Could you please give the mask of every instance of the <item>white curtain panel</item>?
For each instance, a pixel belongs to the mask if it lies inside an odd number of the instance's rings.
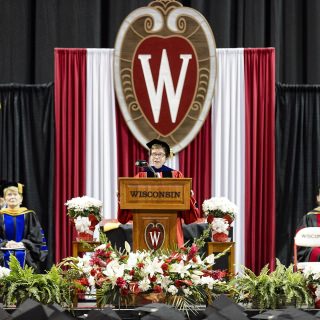
[[[175,153],[175,154],[172,158],[168,158],[165,164],[167,166],[175,170],[179,170],[179,153]]]
[[[117,156],[116,133],[116,120],[115,97],[113,81],[113,49],[87,49],[87,85],[86,144],[86,189],[87,195],[98,199],[103,202],[103,217],[106,219],[114,219],[117,215]]]
[[[212,110],[212,195],[218,197],[224,196],[237,205],[240,211],[234,223],[233,236],[236,243],[236,272],[239,271],[239,266],[244,263],[244,231],[245,221],[244,212],[245,172],[245,94],[244,71],[244,49],[217,49],[217,66],[218,66]]]

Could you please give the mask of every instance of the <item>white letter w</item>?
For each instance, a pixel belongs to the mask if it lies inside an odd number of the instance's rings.
[[[158,244],[160,236],[160,232],[152,231],[154,232],[149,232],[152,244],[154,247],[158,246]]]
[[[155,123],[159,122],[160,111],[162,100],[164,86],[166,87],[171,119],[173,123],[175,123],[181,98],[183,86],[185,81],[186,73],[189,62],[193,55],[189,54],[181,54],[179,58],[183,60],[179,76],[177,87],[175,92],[174,89],[173,82],[170,68],[166,49],[163,49],[161,59],[157,89],[155,89],[155,86],[151,71],[149,60],[151,59],[151,54],[141,54],[137,56],[141,62],[142,67],[150,102]]]

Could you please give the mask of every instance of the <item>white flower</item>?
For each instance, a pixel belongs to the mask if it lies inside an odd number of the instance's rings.
[[[194,285],[198,285],[201,284],[201,276],[203,275],[202,271],[201,273],[202,273],[200,277],[200,275],[196,274],[191,274],[190,278],[192,281]]]
[[[177,294],[178,293],[178,289],[173,285],[171,285],[168,289],[167,291],[173,295]]]
[[[90,273],[92,266],[91,267],[90,262],[91,256],[86,254],[81,258],[79,258],[79,260],[77,264],[78,268],[82,270],[85,273]]]
[[[136,266],[138,261],[138,255],[139,257],[138,253],[130,252],[128,256],[128,258],[125,268],[126,270],[130,270]]]
[[[207,264],[212,265],[215,263],[215,254],[211,254],[204,259]]]
[[[202,276],[203,274],[204,273],[200,270],[193,270],[193,274],[197,275],[198,276]]]
[[[0,278],[2,278],[8,276],[10,274],[11,270],[7,268],[3,267],[0,266]]]
[[[170,285],[172,284],[172,279],[171,281],[170,277],[166,276],[164,276],[159,279],[161,280],[158,280],[158,282],[163,289],[167,289],[169,286]]]
[[[150,288],[150,280],[147,278],[145,278],[140,281],[139,282],[138,286],[140,290],[144,292],[144,291],[148,291]]]
[[[192,291],[188,288],[184,288],[182,289],[186,297],[187,296],[188,296],[192,294]]]
[[[203,285],[207,285],[210,290],[212,290],[214,286],[214,284],[218,281],[212,278],[213,277],[205,276],[207,277],[202,277],[200,281],[201,284]]]
[[[125,249],[127,253],[130,253],[131,252],[131,248],[130,244],[126,241],[125,242]]]
[[[188,270],[190,267],[190,265],[185,265],[183,261],[180,261],[180,263],[175,263],[169,266],[169,268],[170,272],[177,273],[179,273],[182,279],[185,275],[189,275],[190,274]]]
[[[161,267],[163,263],[163,261],[159,261],[158,257],[156,257],[152,260],[148,259],[146,262],[145,267],[144,265],[143,271],[145,274],[149,274],[152,278],[156,272],[162,274],[163,272],[162,268]]]
[[[96,247],[95,250],[102,250],[102,251],[106,250],[107,246],[106,244],[101,244],[101,245]]]
[[[87,216],[91,213],[94,213],[97,219],[101,215],[101,211],[103,204],[100,200],[95,199],[88,196],[84,196],[82,197],[76,197],[69,200],[65,203],[65,206],[67,206],[68,212],[69,215],[74,218],[78,216]]]
[[[211,225],[213,233],[224,233],[228,235],[228,230],[229,226],[228,222],[225,219],[221,218],[215,218],[212,223]]]
[[[82,211],[86,209],[97,208],[102,208],[103,203],[101,201],[88,196],[84,196],[80,197],[76,197],[69,200],[65,203],[68,209],[73,209],[77,211]]]
[[[90,275],[88,278],[89,285],[91,286],[91,287],[95,285],[95,278],[94,277]]]
[[[89,231],[89,226],[90,228],[91,223],[88,217],[84,217],[78,216],[75,220],[75,227],[78,232],[85,232]]]
[[[203,212],[207,215],[212,212],[217,210],[227,214],[227,213],[235,215],[238,213],[238,207],[233,203],[225,197],[213,197],[205,201],[204,199],[204,201],[202,205]]]
[[[116,283],[117,278],[125,276],[124,275],[124,264],[118,264],[120,263],[116,260],[113,260],[107,264],[106,268],[103,272],[110,280],[112,284],[113,287]]]

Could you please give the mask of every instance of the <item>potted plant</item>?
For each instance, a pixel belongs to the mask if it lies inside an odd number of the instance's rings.
[[[18,306],[27,299],[30,298],[42,303],[47,304],[57,303],[67,308],[72,308],[72,293],[70,290],[70,283],[60,275],[58,269],[54,266],[45,274],[39,274],[35,273],[33,268],[26,266],[23,269],[15,256],[10,256],[9,267],[11,268],[4,271],[5,267],[1,269],[0,287],[0,293],[4,305],[9,306],[13,305]]]
[[[65,203],[67,210],[68,215],[72,220],[78,233],[77,240],[93,241],[93,235],[96,225],[100,222],[102,218],[101,213],[103,203],[101,201],[88,196],[82,196],[73,198]]]
[[[211,224],[212,234],[212,241],[225,242],[229,240],[228,236],[230,228],[238,212],[238,207],[233,203],[225,197],[212,197],[212,198],[205,200],[202,205],[202,209],[206,217],[209,224]]]
[[[249,305],[253,308],[262,310],[265,309],[274,309],[288,305],[293,304],[297,306],[306,305],[311,305],[313,301],[306,279],[301,272],[294,272],[292,264],[288,267],[281,264],[279,260],[277,260],[276,269],[271,273],[267,265],[264,267],[258,275],[257,275],[249,269],[245,267],[242,267],[242,274],[239,275],[231,280],[229,284],[234,288],[233,297],[236,302]]]

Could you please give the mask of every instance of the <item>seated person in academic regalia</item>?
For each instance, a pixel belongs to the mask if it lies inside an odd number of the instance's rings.
[[[44,261],[48,253],[41,225],[35,212],[24,207],[20,207],[23,198],[22,195],[22,184],[13,182],[8,182],[3,188],[3,196],[7,207],[0,210],[0,264],[3,266],[8,267],[9,258],[11,254],[15,255],[22,267],[26,264],[37,270],[38,268],[38,263]]]
[[[302,222],[299,227],[298,231],[303,228],[310,227],[320,227],[320,190],[318,196],[317,194],[317,199],[318,207],[315,208],[304,216]],[[301,262],[319,262],[320,260],[320,248],[318,247],[298,247],[298,261]]]
[[[155,139],[146,144],[150,150],[149,152],[150,158],[151,167],[143,167],[144,171],[137,174],[135,178],[183,178],[184,176],[180,171],[172,169],[164,165],[166,161],[170,155],[170,147],[166,142]],[[182,224],[182,218],[185,224],[189,224],[193,222],[196,222],[199,217],[200,219],[200,213],[195,198],[191,194],[190,203],[190,210],[178,213],[177,230],[177,239],[179,247],[183,246],[184,242]],[[128,221],[133,219],[132,213],[128,210],[121,210],[118,205],[118,221],[123,224],[127,223]]]

